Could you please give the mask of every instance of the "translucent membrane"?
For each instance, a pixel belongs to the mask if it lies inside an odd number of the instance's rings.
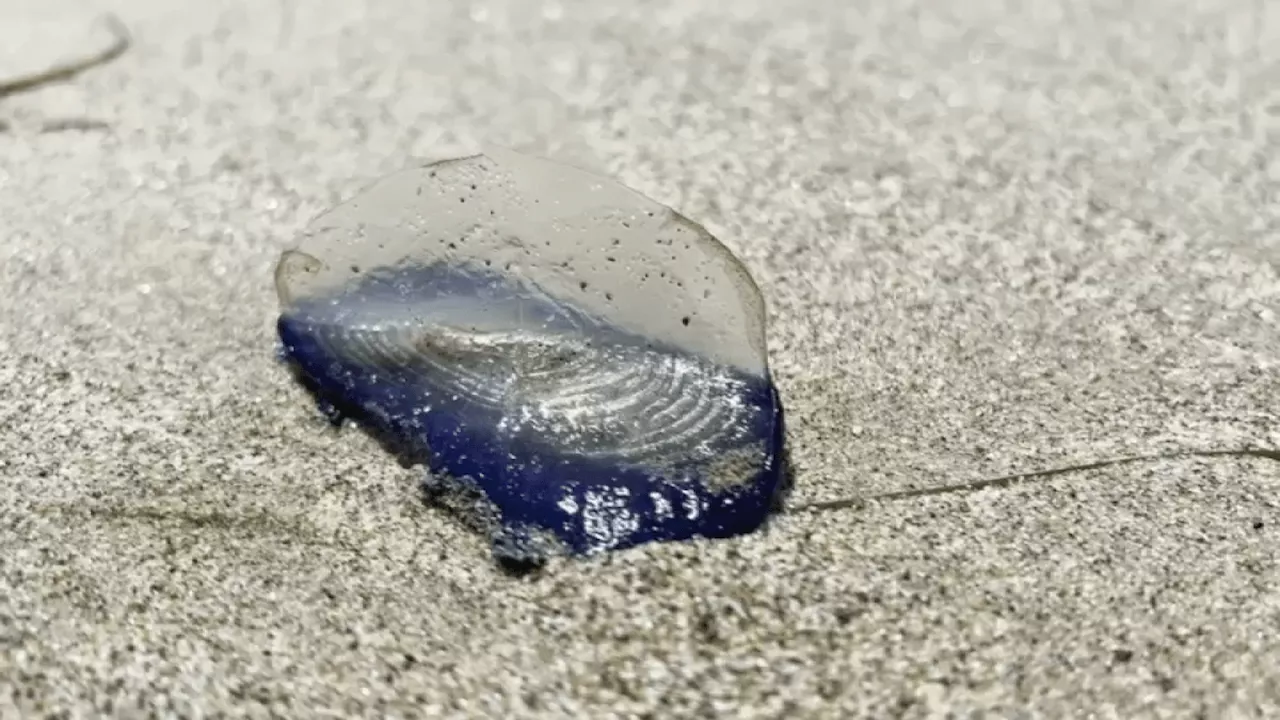
[[[740,262],[699,225],[612,181],[561,164],[494,148],[486,152],[391,175],[316,220],[275,271],[284,354],[324,407],[355,418],[408,459],[429,465],[428,491],[493,537],[496,555],[505,560],[537,560],[554,553],[590,553],[652,541],[729,536],[754,530],[764,522],[782,486],[783,411],[768,372],[762,296]]]

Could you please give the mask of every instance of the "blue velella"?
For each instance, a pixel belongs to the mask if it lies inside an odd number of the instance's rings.
[[[495,554],[504,561],[537,561],[553,554],[588,554],[655,541],[727,537],[754,531],[764,523],[784,489],[783,410],[766,361],[763,299],[743,265],[707,231],[674,211],[614,182],[562,164],[493,147],[482,153],[393,174],[316,219],[276,268],[283,355],[325,410],[355,419],[407,460],[428,465],[427,494],[492,537]]]

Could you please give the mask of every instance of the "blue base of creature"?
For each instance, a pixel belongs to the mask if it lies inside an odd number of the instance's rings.
[[[766,449],[764,461],[750,477],[710,483],[705,462],[653,468],[610,462],[531,441],[497,436],[502,418],[496,410],[461,402],[415,373],[388,373],[385,368],[371,368],[331,352],[317,338],[313,321],[284,313],[277,321],[282,356],[316,398],[320,410],[336,423],[347,416],[369,431],[391,450],[410,462],[424,462],[431,472],[425,484],[429,495],[448,493],[476,499],[486,510],[495,558],[506,563],[538,563],[551,554],[588,555],[652,542],[739,536],[759,529],[781,502],[786,487],[783,407],[771,379],[750,378],[742,402],[760,408],[758,427],[751,429]]]

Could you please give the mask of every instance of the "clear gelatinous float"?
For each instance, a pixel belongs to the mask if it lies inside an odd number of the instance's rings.
[[[760,528],[776,505],[784,485],[783,410],[766,361],[764,300],[743,265],[700,225],[620,184],[559,163],[493,147],[482,153],[393,174],[315,220],[275,269],[283,356],[328,413],[355,419],[406,460],[428,465],[427,494],[492,536],[495,554],[504,561],[537,561],[551,554],[587,554],[649,542],[735,536]]]

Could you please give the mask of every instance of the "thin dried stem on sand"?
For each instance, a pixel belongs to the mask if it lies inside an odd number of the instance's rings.
[[[115,39],[110,45],[98,53],[74,59],[38,72],[0,80],[0,99],[25,92],[36,90],[49,85],[69,80],[86,71],[110,63],[128,51],[132,44],[132,38],[126,26],[116,16],[108,15],[102,18]],[[57,132],[67,130],[86,130],[107,128],[107,124],[100,121],[84,119],[58,119],[44,123],[40,132]],[[0,119],[0,133],[9,130],[9,125]]]

